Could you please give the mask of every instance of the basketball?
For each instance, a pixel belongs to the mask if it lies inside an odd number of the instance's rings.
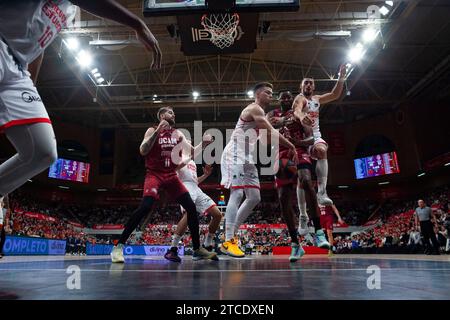
[[[278,162],[278,170],[276,174],[276,177],[280,179],[291,179],[295,177],[297,173],[297,168],[295,164],[292,160],[288,159],[280,159]]]

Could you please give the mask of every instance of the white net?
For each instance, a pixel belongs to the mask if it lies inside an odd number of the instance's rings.
[[[236,13],[219,13],[217,14],[212,13],[208,14],[203,14],[201,22],[202,26],[212,35],[210,40],[213,44],[221,49],[231,46],[234,42],[234,34],[239,23],[239,15]]]

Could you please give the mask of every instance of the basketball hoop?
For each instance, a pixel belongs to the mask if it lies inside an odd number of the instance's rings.
[[[210,41],[216,46],[221,49],[231,46],[234,42],[234,34],[239,23],[239,13],[210,13],[208,14],[204,14],[201,19],[201,23],[205,30],[207,30],[211,35]]]

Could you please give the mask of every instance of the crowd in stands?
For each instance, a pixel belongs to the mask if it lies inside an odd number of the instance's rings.
[[[414,218],[414,211],[417,206],[417,200],[406,201],[408,202],[401,201],[395,202],[390,200],[382,206],[379,213],[380,223],[364,232],[345,236],[338,236],[335,240],[336,251],[339,253],[422,253],[424,250],[424,243],[418,228],[416,228]],[[438,241],[442,251],[449,251],[447,240],[450,236],[450,214],[449,191],[449,187],[444,187],[436,190],[424,197],[425,202],[431,207],[436,218],[436,224],[434,230]]]
[[[84,254],[86,241],[111,244],[111,238],[89,238],[78,229],[72,226],[69,221],[77,222],[86,227],[91,227],[96,224],[125,224],[135,207],[130,205],[102,206],[64,204],[57,202],[51,204],[34,201],[27,197],[13,196],[10,205],[17,210],[5,226],[7,234],[54,239],[67,239],[70,253]],[[387,201],[381,204],[363,203],[355,204],[340,202],[338,206],[344,220],[350,225],[361,224],[370,212],[376,212],[376,216],[370,219],[378,219],[379,223],[370,227],[363,232],[343,235],[337,234],[335,238],[335,248],[337,253],[423,253],[423,244],[419,233],[414,224],[413,212],[417,205],[417,199],[406,201]],[[170,204],[156,207],[138,229],[139,232],[130,239],[129,243],[138,244],[152,244],[167,245],[171,243],[171,236],[175,226],[181,216],[180,206]],[[270,252],[272,246],[282,246],[291,244],[286,230],[250,229],[241,232],[241,246],[249,251]],[[450,205],[448,200],[449,186],[435,190],[423,198],[432,207],[437,219],[438,225],[435,230],[437,238],[444,250],[450,233]],[[259,204],[246,223],[251,224],[264,224],[283,223],[278,201],[267,201]],[[35,219],[22,213],[30,211],[43,214],[54,219]],[[209,217],[201,215],[200,222],[203,227],[202,238],[207,231]],[[191,242],[188,234],[183,240],[186,245]],[[303,245],[309,245],[311,242],[303,241]],[[150,227],[150,225],[161,225],[158,227]]]
[[[54,221],[44,220],[28,217],[21,213],[17,213],[13,212],[9,221],[5,228],[6,233],[12,235],[34,237],[41,237],[51,239],[65,239],[70,236],[80,237],[82,235],[63,220],[56,220]]]

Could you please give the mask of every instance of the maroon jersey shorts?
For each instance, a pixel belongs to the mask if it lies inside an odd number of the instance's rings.
[[[150,196],[156,199],[159,199],[159,190],[162,188],[166,190],[169,196],[173,199],[177,199],[182,195],[189,192],[188,191],[175,172],[169,174],[161,173],[147,172],[144,184],[143,196]]]
[[[307,169],[311,171],[312,171],[312,163],[311,158],[307,150],[305,150],[302,148],[297,148],[297,153],[299,160],[299,162],[297,166],[297,169]],[[296,185],[297,183],[297,176],[296,176],[289,179],[282,179],[275,177],[275,182],[276,188],[281,188],[288,185]],[[290,159],[289,154],[289,150],[283,150],[279,152],[278,157],[276,163],[278,163],[278,159]]]
[[[333,230],[333,216],[329,215],[321,215],[320,218],[320,223],[322,228],[328,230]]]

